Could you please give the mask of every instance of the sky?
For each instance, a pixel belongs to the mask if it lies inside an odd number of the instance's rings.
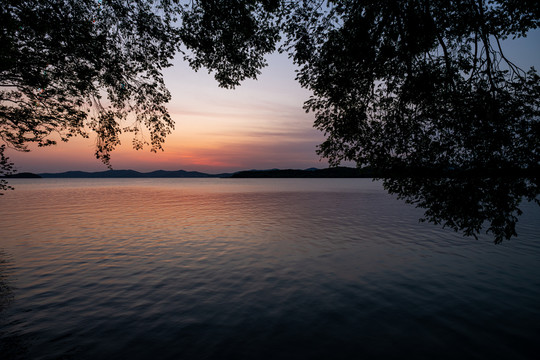
[[[172,134],[167,137],[163,152],[153,153],[147,148],[137,151],[132,148],[129,134],[121,138],[122,144],[112,153],[111,162],[114,169],[130,169],[145,172],[157,170],[182,170],[216,173],[255,169],[287,168],[302,169],[313,167],[324,168],[329,164],[315,153],[317,145],[324,141],[324,134],[313,128],[314,114],[305,112],[302,108],[303,102],[309,98],[310,93],[295,81],[295,67],[285,53],[268,55],[268,65],[257,80],[247,80],[234,90],[219,88],[212,75],[204,69],[194,72],[179,55],[173,62],[173,67],[164,70],[165,82],[173,97],[167,108],[176,124]],[[24,153],[9,150],[7,154],[15,164],[18,172],[59,172],[75,170],[86,171],[103,171],[108,169],[94,157],[95,139],[91,135],[90,139],[76,138],[68,142],[45,148],[31,148],[32,152]],[[526,39],[506,41],[503,45],[506,54],[518,65],[526,69],[533,66],[540,71],[540,29],[530,33]],[[354,166],[353,162],[344,162],[344,166]]]
[[[285,54],[268,55],[268,65],[257,80],[247,80],[234,89],[219,88],[213,76],[203,69],[196,72],[179,56],[173,60],[173,67],[164,70],[165,82],[173,97],[167,108],[176,124],[175,129],[166,139],[163,152],[153,153],[147,148],[137,151],[132,149],[130,135],[123,136],[121,145],[112,154],[111,162],[114,169],[131,169],[140,171],[167,170],[191,170],[215,173],[252,169],[328,167],[328,163],[316,155],[316,146],[325,140],[323,134],[313,128],[314,115],[305,113],[301,106],[310,94],[295,81],[295,67]],[[15,164],[19,172],[59,172],[72,170],[93,171],[107,170],[106,166],[94,157],[95,137],[90,139],[76,138],[67,143],[60,143],[53,147],[39,148],[33,147],[31,152],[25,153],[11,151],[7,154]]]

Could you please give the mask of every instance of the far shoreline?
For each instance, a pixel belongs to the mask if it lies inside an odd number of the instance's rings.
[[[98,178],[218,178],[340,178],[413,178],[417,177],[424,178],[432,178],[503,177],[535,178],[540,177],[540,168],[527,169],[513,168],[482,168],[470,169],[448,168],[444,169],[428,168],[404,168],[389,170],[378,170],[370,168],[331,167],[322,169],[312,168],[303,170],[299,169],[248,170],[229,173],[210,174],[201,172],[180,170],[172,171],[159,170],[145,173],[132,170],[110,170],[97,172],[70,171],[59,173],[42,173],[38,174],[26,172],[11,174],[0,178],[9,179],[64,178],[83,178],[87,179]]]

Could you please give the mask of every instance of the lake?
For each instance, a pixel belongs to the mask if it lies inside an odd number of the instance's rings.
[[[11,179],[10,184],[16,187],[0,198],[0,359],[318,359],[403,358],[426,359],[482,358],[535,359],[540,351],[540,214],[539,206],[525,202],[517,226],[518,236],[497,246],[487,234],[476,240],[447,228],[417,221],[425,212],[387,193],[380,182],[369,179]]]

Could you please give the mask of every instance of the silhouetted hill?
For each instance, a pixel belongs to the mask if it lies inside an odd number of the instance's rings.
[[[96,172],[71,171],[60,173],[44,173],[39,175],[28,173],[15,174],[9,177],[32,178],[40,177],[47,178],[232,178],[337,178],[410,177],[483,177],[504,176],[523,177],[540,176],[540,169],[493,169],[489,168],[477,169],[462,169],[450,168],[446,169],[426,168],[411,168],[395,169],[391,171],[378,171],[368,168],[335,167],[323,169],[311,168],[303,170],[297,169],[286,169],[250,170],[231,173],[210,174],[194,171],[187,171],[183,170],[171,171],[160,170],[144,173],[132,170],[112,170]]]
[[[143,173],[132,170],[107,170],[109,171],[95,172],[71,171],[59,173],[44,173],[39,175],[44,178],[205,178],[228,177],[232,175],[228,173],[216,174],[210,174],[194,171],[186,171],[182,170],[172,171],[159,170],[147,173]]]
[[[37,174],[26,172],[22,172],[24,173],[18,173],[4,176],[6,177],[4,178],[41,178],[41,176]]]
[[[279,170],[247,171],[243,171],[235,173],[231,176],[234,178],[369,178],[374,176],[374,172],[367,169],[363,169],[344,167],[337,167],[333,168],[319,169],[313,168],[302,170],[291,169]]]
[[[382,171],[369,168],[363,168],[335,167],[333,168],[319,169],[313,168],[302,170],[293,169],[281,170],[277,169],[267,170],[254,170],[237,172],[232,175],[233,178],[371,178],[375,177],[380,178],[395,178],[402,177],[406,178],[415,177],[451,178],[460,177],[540,177],[540,168],[521,169],[517,168],[487,168],[463,169],[451,167],[445,168],[398,168]]]

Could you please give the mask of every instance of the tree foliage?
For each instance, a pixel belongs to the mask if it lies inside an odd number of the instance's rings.
[[[318,152],[335,163],[344,160],[354,160],[360,165],[370,165],[380,169],[402,167],[461,168],[508,167],[530,168],[539,166],[540,116],[540,79],[534,70],[523,71],[508,59],[501,46],[501,41],[509,36],[520,36],[538,25],[538,5],[503,1],[440,1],[346,1],[334,3],[328,13],[323,33],[316,38],[303,38],[295,43],[295,60],[301,67],[298,78],[302,85],[312,90],[314,95],[304,104],[307,110],[315,112],[316,126],[328,135]],[[315,14],[314,23],[320,23],[320,17]]]
[[[273,2],[270,8],[267,1],[211,1],[212,6],[199,6],[189,31],[196,41],[190,41],[194,64],[216,71],[216,78],[237,86],[237,79],[256,75],[265,54],[275,48],[288,53],[298,67],[297,80],[313,94],[304,104],[306,111],[315,113],[315,126],[326,134],[326,138],[317,151],[334,166],[345,160],[352,160],[360,166],[367,166],[385,174],[413,174],[419,169],[423,175],[436,173],[443,176],[385,178],[384,185],[387,190],[408,202],[425,209],[425,220],[477,237],[486,222],[496,244],[517,235],[514,227],[521,212],[519,205],[524,197],[538,203],[538,179],[498,178],[514,170],[519,175],[535,173],[540,168],[540,78],[535,69],[522,70],[503,49],[504,41],[523,36],[540,25],[540,5],[537,1],[498,0],[423,0],[401,1],[346,0],[336,1],[303,0]],[[490,177],[446,177],[454,169],[459,169],[459,174],[484,174]],[[218,18],[227,26],[208,25],[201,19],[213,19],[215,14],[227,14]],[[242,51],[236,56],[223,56],[222,50],[231,48]],[[228,32],[236,25],[247,30],[237,37]],[[248,48],[236,47],[233,39],[237,39]],[[231,81],[227,78],[231,73],[238,74]]]
[[[134,147],[139,149],[146,141],[154,151],[160,149],[166,135],[172,131],[173,123],[164,104],[171,98],[162,78],[162,69],[168,66],[177,48],[178,31],[173,27],[176,5],[170,1],[76,0],[5,0],[0,7],[0,21],[2,25],[0,37],[0,138],[6,144],[18,150],[27,150],[28,143],[36,143],[40,146],[55,144],[57,139],[65,141],[75,135],[88,136],[89,129],[97,133],[96,156],[109,165],[110,153],[119,143],[119,135],[124,131],[135,132]],[[147,141],[140,137],[143,128],[149,129],[150,137]]]
[[[215,72],[215,77],[220,86],[232,88],[239,85],[241,81],[247,78],[256,78],[260,73],[260,69],[266,65],[265,55],[274,51],[280,38],[278,20],[279,0],[232,0],[228,1],[212,0],[191,1],[183,8],[180,32],[182,44],[192,52],[185,57],[193,68],[197,70],[203,67]]]
[[[209,1],[213,5],[196,7],[196,21],[191,21],[190,30],[195,40],[190,42],[196,57],[193,63],[214,69],[220,78],[235,71],[244,77],[255,75],[253,69],[264,64],[260,59],[276,43],[279,50],[288,52],[298,66],[297,80],[314,94],[304,105],[306,110],[315,113],[315,126],[326,134],[327,138],[317,151],[335,166],[345,159],[381,169],[409,167],[450,168],[512,167],[527,168],[538,167],[540,159],[539,143],[540,135],[540,79],[535,70],[523,70],[513,63],[504,52],[501,43],[505,39],[524,36],[539,25],[540,6],[537,1],[485,0],[346,1],[323,1],[306,0],[299,2],[275,2],[261,1],[239,2]],[[222,49],[241,49],[232,38],[249,47],[248,56],[222,56]],[[225,29],[233,30],[232,35],[211,21],[207,23],[201,19],[221,19],[218,14],[224,14]],[[280,42],[275,41],[274,34],[278,31],[282,38]],[[247,32],[235,31],[232,22]],[[269,47],[261,46],[261,40],[266,40]]]
[[[10,162],[8,157],[6,157],[4,153],[5,151],[5,146],[3,143],[0,147],[0,195],[3,195],[3,191],[8,190],[12,190],[14,187],[9,186],[7,181],[3,178],[12,174],[14,169],[13,170],[14,163]]]
[[[86,135],[89,128],[98,134],[96,155],[108,164],[110,151],[119,143],[119,134],[124,130],[140,133],[144,126],[150,130],[150,143],[156,151],[174,125],[164,105],[171,98],[163,83],[161,71],[178,49],[187,49],[183,56],[194,69],[205,68],[213,72],[220,86],[235,87],[245,78],[255,78],[266,64],[265,55],[275,50],[287,52],[298,67],[297,80],[314,94],[304,103],[305,110],[315,113],[315,126],[327,135],[317,152],[335,165],[346,159],[379,169],[412,168],[538,168],[540,161],[540,78],[534,69],[521,70],[503,50],[502,41],[523,35],[539,26],[540,4],[531,0],[422,0],[402,1],[342,0],[338,1],[234,0],[144,0],[133,1],[111,0],[21,0],[7,0],[2,3],[0,18],[2,24],[0,66],[0,138],[11,147],[24,150],[30,141],[46,146],[55,142],[50,134],[59,133],[64,141],[74,135]],[[135,137],[134,146],[139,149],[144,144],[140,137]]]

